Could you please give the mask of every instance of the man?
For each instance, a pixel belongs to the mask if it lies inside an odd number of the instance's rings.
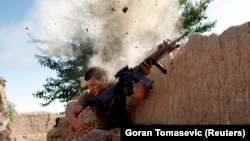
[[[106,108],[102,108],[92,105],[88,105],[89,101],[95,97],[99,96],[103,92],[108,89],[113,85],[108,82],[108,77],[106,71],[99,67],[91,67],[86,73],[85,78],[87,85],[88,89],[85,93],[81,95],[73,109],[68,112],[67,116],[69,123],[73,126],[78,137],[73,140],[76,141],[103,141],[107,140],[118,141],[120,140],[120,127],[123,125],[129,124],[128,119],[126,116],[126,98],[127,92],[126,88],[117,91],[108,104]],[[83,109],[87,107],[87,106],[91,106],[94,112],[96,117],[96,121],[95,128],[89,131],[89,125],[85,123],[78,121],[76,117],[81,113]],[[141,83],[137,83],[134,87],[134,93],[130,96],[143,100],[147,98],[149,93],[149,89],[145,85]],[[149,75],[152,64],[143,63],[140,68],[144,71],[145,75]]]

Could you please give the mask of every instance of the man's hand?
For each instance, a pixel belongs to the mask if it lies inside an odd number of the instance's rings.
[[[86,123],[78,122],[78,123],[74,125],[74,128],[77,135],[81,137],[86,133],[89,132],[90,128],[91,130],[91,126],[90,125]]]
[[[179,44],[171,44],[172,41],[170,40],[166,40],[168,41],[163,40],[163,42],[157,46],[157,49],[159,49],[163,47],[166,49],[164,50],[168,50],[166,51],[170,52],[179,47]]]
[[[132,96],[135,98],[142,100],[144,100],[148,98],[149,90],[147,86],[142,83],[138,83],[140,84],[135,84],[134,90],[134,94]],[[150,70],[153,64],[152,65],[152,61],[146,61],[140,64],[140,69],[145,73],[143,74],[148,75],[150,72]]]
[[[145,62],[143,62],[140,66],[140,67],[144,72],[145,75],[148,75],[150,72],[150,70],[152,66],[152,62],[150,59],[149,63]]]

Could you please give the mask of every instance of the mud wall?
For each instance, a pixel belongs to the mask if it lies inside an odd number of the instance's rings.
[[[133,121],[138,124],[250,124],[250,117],[250,48],[250,22],[249,22],[242,25],[230,27],[220,35],[213,34],[208,36],[202,36],[198,34],[191,35],[189,41],[171,55],[167,56],[160,61],[162,64],[168,68],[168,73],[166,76],[154,67],[150,76],[154,81],[154,89],[152,90],[148,99],[142,102],[133,100],[132,105],[134,110],[130,113]]]
[[[48,131],[55,125],[55,120],[57,117],[61,117],[63,116],[59,113],[39,112],[32,112],[30,113],[25,113],[17,114],[14,119],[13,123],[11,123],[12,130],[11,135],[12,140],[22,141],[35,140],[46,140],[46,136]]]
[[[10,139],[9,135],[10,137],[11,129],[9,123],[8,110],[7,99],[5,91],[6,81],[3,77],[0,77],[0,141],[9,141]]]

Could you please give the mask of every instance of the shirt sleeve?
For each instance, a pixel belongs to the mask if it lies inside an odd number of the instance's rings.
[[[83,92],[82,93],[79,98],[78,97],[77,104],[78,104],[84,107],[85,109],[87,106],[87,104],[89,100],[93,97],[92,94],[89,93],[88,90],[86,90]]]

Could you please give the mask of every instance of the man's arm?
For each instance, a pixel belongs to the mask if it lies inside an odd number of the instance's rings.
[[[77,116],[81,113],[84,108],[84,107],[76,103],[69,103],[67,106],[67,110],[66,115],[67,119],[72,126],[75,127],[76,127],[76,125],[80,122],[77,120]]]
[[[145,85],[142,83],[138,83],[134,85],[134,94],[131,96],[138,99],[143,100],[147,99],[149,94],[149,88]],[[148,63],[144,62],[140,67],[144,72],[145,75],[148,75],[150,72],[150,70],[152,66],[152,62]]]
[[[138,99],[143,100],[147,99],[149,94],[149,90],[148,87],[141,83],[137,83],[139,84],[135,84],[134,89],[134,94],[131,96]]]
[[[74,128],[76,132],[79,136],[83,136],[85,133],[86,132],[87,132],[90,126],[90,125],[87,124],[79,121],[77,120],[77,116],[83,111],[84,107],[82,105],[75,103],[74,104],[73,103],[67,112],[66,111],[66,116],[68,121]]]

